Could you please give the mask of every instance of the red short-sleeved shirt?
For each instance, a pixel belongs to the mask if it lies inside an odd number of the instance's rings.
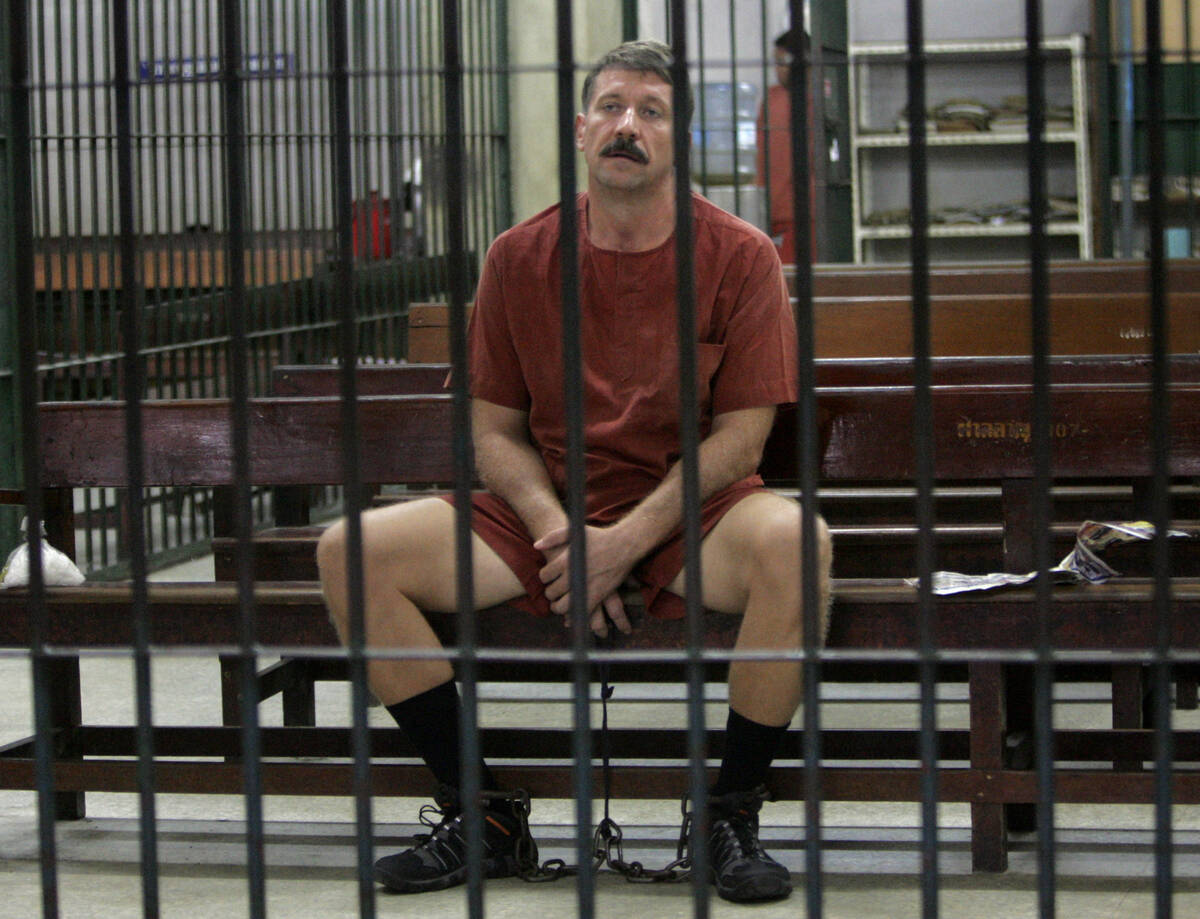
[[[657,486],[680,455],[675,238],[652,250],[635,253],[614,252],[594,247],[587,234],[587,195],[578,198],[583,363],[588,521],[603,525],[617,520]],[[763,232],[693,195],[698,385],[702,438],[716,413],[795,401],[797,389],[796,330],[778,255]],[[485,261],[469,331],[471,392],[474,397],[529,413],[531,434],[560,493],[565,493],[566,423],[563,385],[559,208],[555,206],[505,232],[494,242]],[[755,476],[730,486],[730,490],[762,481]]]
[[[793,216],[794,204],[790,92],[786,86],[775,84],[770,87],[759,113],[756,125],[757,135],[757,185],[766,187],[768,174],[770,188],[769,211],[772,234],[781,236],[780,253],[784,262],[792,263],[796,262],[795,240],[796,234]],[[815,171],[809,169],[810,214],[815,218]],[[808,104],[810,160],[813,135],[813,103],[810,98]],[[816,232],[810,234],[812,259],[817,260]]]

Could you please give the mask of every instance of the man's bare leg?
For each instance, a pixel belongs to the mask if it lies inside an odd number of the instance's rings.
[[[410,893],[442,889],[465,882],[467,873],[464,819],[460,798],[459,699],[448,660],[374,659],[367,665],[372,688],[416,748],[440,783],[434,799],[443,816],[434,830],[409,849],[380,858],[375,865],[375,878],[395,892]],[[368,647],[380,649],[435,649],[441,646],[421,611],[456,611],[455,508],[436,497],[369,511],[363,515],[364,622]],[[488,878],[518,873],[517,849],[536,854],[536,847],[521,816],[507,797],[497,792],[486,764],[480,763],[482,785],[489,790],[483,801],[483,869]],[[323,588],[332,619],[344,642],[349,630],[347,590],[347,528],[344,520],[331,527],[319,542],[318,559]],[[517,577],[479,537],[473,537],[472,551],[476,609],[499,603],[525,593]]]
[[[801,564],[802,516],[798,502],[763,491],[745,498],[728,511],[704,539],[701,549],[704,606],[713,610],[743,615],[736,650],[794,650],[802,647],[803,635]],[[801,663],[794,661],[736,661],[730,666],[729,685],[730,706],[738,713],[760,724],[788,725],[802,697]],[[821,519],[816,520],[818,588],[818,623],[823,638],[827,626],[830,570],[832,551],[827,527]],[[669,588],[682,596],[684,592],[684,575],[682,571]]]
[[[434,649],[442,647],[421,611],[452,612],[456,610],[455,508],[439,498],[429,498],[366,511],[362,516],[364,599],[364,623],[368,648]],[[384,705],[392,705],[446,682],[454,675],[449,661],[440,660],[371,660],[368,669],[371,688]],[[344,520],[335,523],[323,534],[316,551],[322,586],[332,621],[344,643],[349,631],[346,558],[348,529]],[[482,539],[473,535],[472,550],[476,609],[492,606],[522,595],[525,591],[514,573]]]
[[[739,902],[779,899],[791,894],[790,873],[764,851],[758,838],[758,812],[766,794],[762,789],[768,769],[802,696],[802,665],[798,660],[732,662],[729,677],[729,709],[721,771],[709,797],[709,824],[705,832],[713,880],[721,897]],[[704,605],[718,611],[743,614],[736,650],[796,650],[803,644],[802,535],[802,512],[797,502],[765,492],[748,496],[729,510],[704,539],[701,548]],[[827,614],[831,549],[826,525],[816,520],[818,623],[823,639]],[[685,575],[682,571],[670,588],[682,596]]]

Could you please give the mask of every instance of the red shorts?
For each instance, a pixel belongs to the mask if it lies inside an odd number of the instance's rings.
[[[549,616],[552,612],[538,573],[545,563],[544,554],[534,549],[528,530],[505,501],[487,492],[478,492],[472,495],[473,511],[472,528],[500,557],[516,575],[526,590],[527,596],[512,600],[508,604],[538,616]],[[683,568],[685,550],[682,527],[679,527],[651,554],[638,563],[632,573],[641,585],[647,613],[661,619],[679,619],[685,616],[686,608],[682,597],[666,589]],[[735,484],[710,497],[701,508],[701,537],[705,536],[735,503],[751,494],[765,490],[760,481],[755,477]],[[444,498],[453,505],[453,495]]]

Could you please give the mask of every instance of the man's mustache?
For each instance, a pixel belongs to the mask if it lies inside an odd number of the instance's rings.
[[[620,136],[601,149],[600,156],[621,155],[628,155],[638,162],[643,164],[648,163],[648,156],[631,138]]]

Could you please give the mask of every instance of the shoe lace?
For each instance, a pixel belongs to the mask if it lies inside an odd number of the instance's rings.
[[[430,833],[414,834],[414,851],[426,849],[436,856],[443,864],[457,864],[463,860],[466,849],[466,842],[462,829],[461,814],[436,804],[424,804],[417,815],[421,823],[431,829]]]
[[[748,812],[739,810],[714,822],[714,830],[712,843],[714,862],[726,862],[730,860],[753,859],[766,857],[765,851],[758,837],[752,816]]]

